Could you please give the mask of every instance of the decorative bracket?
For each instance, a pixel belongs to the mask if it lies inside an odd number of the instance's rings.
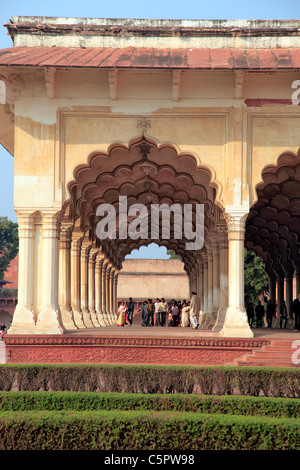
[[[54,68],[46,68],[45,71],[45,78],[47,95],[49,99],[51,99],[55,98],[55,85],[56,79],[55,81],[56,73],[56,69]]]
[[[180,84],[181,70],[173,70],[172,75],[173,84],[172,85],[172,97],[174,101],[178,101],[180,97]]]
[[[113,100],[117,99],[118,85],[118,69],[108,70],[109,89],[110,98]]]
[[[235,97],[236,99],[240,99],[242,98],[243,90],[243,83],[244,75],[242,71],[235,71]]]

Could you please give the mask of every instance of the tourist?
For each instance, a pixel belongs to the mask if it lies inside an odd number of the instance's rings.
[[[280,307],[280,328],[286,328],[287,324],[287,310],[286,305],[284,299]],[[283,320],[284,322],[284,326],[282,326]]]
[[[294,316],[295,325],[294,326],[296,331],[299,331],[300,329],[300,294],[299,292],[297,299],[295,299],[293,303],[292,312]]]
[[[157,298],[155,303],[154,306],[154,322],[155,326],[159,326],[161,320],[160,317],[160,312],[161,302],[159,298]]]
[[[147,310],[147,302],[146,299],[143,303],[142,307],[137,311],[142,313],[142,326],[146,326]]]
[[[133,302],[131,297],[129,297],[129,300],[126,305],[127,306],[127,310],[129,326],[133,325],[132,324],[133,318],[134,306],[134,302]]]
[[[190,326],[189,315],[190,306],[188,306],[186,302],[183,302],[182,310],[181,321],[181,327],[188,327]]]
[[[261,306],[261,302],[259,299],[258,304],[255,308],[256,320],[256,327],[258,328],[263,326],[264,324],[263,320],[264,316],[264,308],[262,304]]]
[[[155,308],[153,303],[152,300],[153,299],[148,299],[147,308],[147,313],[146,326],[154,326],[154,312]]]
[[[117,325],[119,326],[123,326],[125,325],[126,317],[127,308],[124,301],[123,300],[118,310],[119,314]]]
[[[254,318],[254,307],[252,302],[250,302],[247,306],[246,312],[247,314],[249,326],[251,327],[253,326]]]
[[[168,310],[168,304],[165,300],[164,298],[161,299],[160,308],[161,326],[165,326],[166,322],[166,314]]]
[[[272,323],[273,317],[275,313],[275,307],[270,299],[267,304],[266,313],[266,317],[269,329],[270,328],[272,327]]]
[[[2,341],[3,340],[5,331],[6,329],[6,327],[3,322],[2,322],[0,326],[0,332]]]
[[[190,319],[192,326],[193,329],[197,329],[199,325],[198,320],[199,313],[200,309],[200,299],[196,292],[192,292],[192,295],[190,303]]]
[[[176,327],[178,326],[179,320],[179,309],[176,301],[174,300],[173,299],[171,310],[172,318],[172,322],[171,326]]]

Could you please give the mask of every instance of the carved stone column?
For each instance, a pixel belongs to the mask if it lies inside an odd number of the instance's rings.
[[[62,322],[66,330],[73,330],[78,328],[75,324],[72,310],[71,305],[71,257],[70,253],[71,249],[71,240],[72,232],[71,234],[72,227],[62,225],[60,230],[59,249],[59,283],[58,290],[59,302],[59,306],[61,313]]]
[[[215,235],[212,239],[212,274],[213,278],[212,287],[213,291],[212,312],[212,316],[209,327],[212,328],[215,324],[217,319],[217,315],[219,310],[220,298],[220,261],[219,244]]]
[[[119,270],[116,269],[114,277],[114,314],[115,322],[117,322],[118,317],[117,310],[118,312],[117,297],[117,292],[118,280],[118,276]]]
[[[81,309],[83,317],[83,321],[87,328],[91,328],[94,326],[91,320],[90,311],[89,313],[88,294],[89,285],[88,282],[88,273],[89,253],[91,246],[91,241],[85,241],[82,243],[80,256],[81,261],[80,265],[81,269]]]
[[[109,325],[112,325],[113,323],[111,315],[111,279],[110,275],[112,267],[111,263],[108,263],[106,269],[106,306],[107,320]]]
[[[81,299],[80,280],[81,276],[80,269],[80,263],[81,241],[82,243],[81,235],[73,233],[72,237],[71,248],[71,305],[75,324],[79,328],[86,328],[83,319],[81,308]]]
[[[221,336],[234,337],[253,337],[254,335],[250,328],[247,317],[244,305],[244,243],[245,221],[248,213],[242,207],[241,209],[231,208],[227,221],[228,227],[228,306],[223,327],[220,332]]]
[[[42,334],[62,334],[65,330],[61,320],[61,313],[58,304],[58,244],[57,221],[57,213],[45,212],[42,216],[42,271],[43,279],[41,297],[41,304],[42,308],[38,315],[36,326],[39,333]]]
[[[227,229],[224,225],[218,227],[219,235],[219,241],[220,263],[220,302],[216,322],[213,328],[213,331],[220,331],[224,324],[226,312],[228,305],[228,240]]]
[[[295,265],[295,269],[294,274],[295,272],[296,286],[295,284],[296,291],[294,297],[295,299],[297,296],[299,292],[300,294],[300,267],[299,265]]]
[[[105,325],[109,325],[110,323],[108,319],[107,311],[106,298],[106,290],[107,292],[106,285],[106,281],[107,275],[106,277],[106,272],[108,261],[109,260],[105,259],[102,266],[102,314]]]
[[[288,328],[292,328],[294,323],[293,318],[292,312],[293,292],[293,272],[289,270],[285,270],[284,274],[285,276],[285,296],[287,311],[288,319],[287,326]]]
[[[201,321],[198,327],[202,329],[206,322],[207,311],[208,305],[208,261],[207,252],[203,252],[202,256],[203,264],[203,301],[202,306],[203,304],[202,311]]]
[[[95,302],[95,260],[97,252],[97,248],[92,247],[89,253],[88,277],[88,295],[89,311],[92,323],[95,327],[100,326],[96,315]]]
[[[102,282],[103,284],[102,275],[102,266],[104,261],[104,257],[103,254],[98,252],[95,263],[95,295],[96,299],[95,300],[95,304],[96,312],[99,324],[102,327],[106,326],[105,322],[103,318],[102,303]]]
[[[284,298],[284,275],[283,271],[279,271],[276,273],[277,289],[277,314],[275,327],[279,327],[280,321],[280,307]]]
[[[8,334],[36,334],[36,329],[34,315],[32,306],[33,300],[33,246],[34,229],[32,217],[30,213],[17,213],[18,217],[19,231],[19,247],[18,282],[18,302],[14,312],[12,323],[8,330]]]
[[[199,317],[198,322],[199,320],[199,326],[202,322],[203,310],[204,299],[203,301],[203,264],[202,255],[197,255],[198,274],[197,279],[197,292],[200,299],[200,308]]]
[[[115,302],[114,303],[115,297],[115,286],[114,281],[115,271],[115,267],[112,267],[110,274],[110,314],[113,324],[115,324],[115,310],[114,306]]]
[[[203,326],[203,329],[207,329],[209,328],[212,321],[213,309],[213,252],[212,247],[208,245],[207,248],[207,310],[205,318],[205,322]]]

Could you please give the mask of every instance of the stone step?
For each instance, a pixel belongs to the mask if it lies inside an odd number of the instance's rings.
[[[269,345],[265,345],[259,350],[254,350],[250,353],[246,353],[241,357],[235,359],[234,364],[240,366],[280,367],[299,367],[300,365],[292,362],[292,356],[295,351],[295,348],[292,348],[293,341],[283,341],[279,340],[277,341],[273,340]]]

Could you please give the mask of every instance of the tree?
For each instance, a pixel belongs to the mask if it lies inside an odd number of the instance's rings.
[[[258,300],[258,296],[264,292],[268,292],[268,280],[263,263],[262,263],[261,259],[252,252],[245,249],[244,264],[244,280],[245,300],[246,304],[251,302],[255,305]]]
[[[182,257],[181,256],[176,254],[174,250],[168,250],[167,253],[168,256],[169,254],[169,259],[180,259],[181,261]]]
[[[18,224],[11,221],[6,217],[0,217],[0,279],[2,280],[7,269],[10,263],[16,256],[18,252],[19,243],[18,234]]]

